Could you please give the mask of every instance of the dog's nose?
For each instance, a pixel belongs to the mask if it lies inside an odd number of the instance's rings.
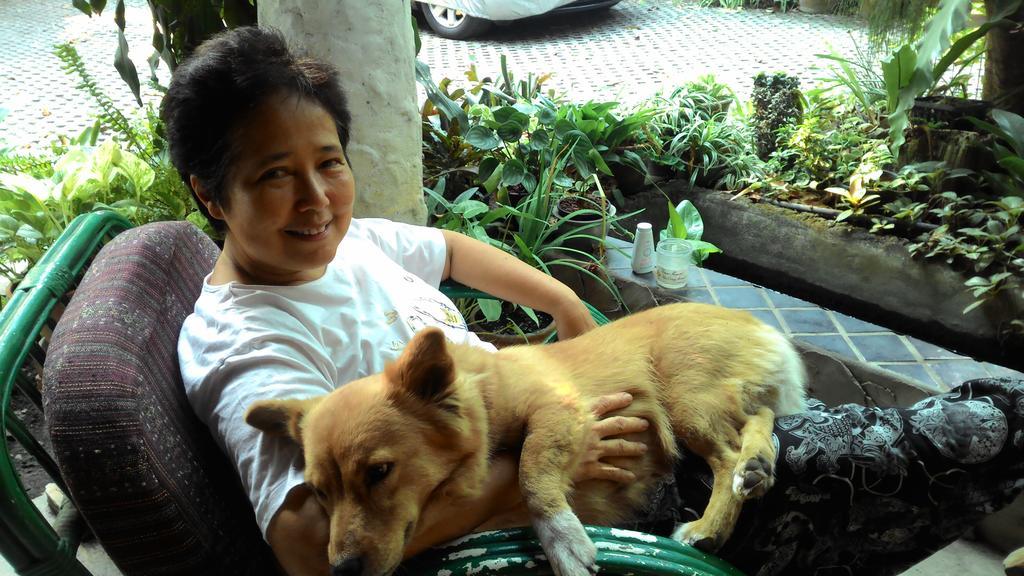
[[[332,576],[361,576],[363,569],[363,561],[362,557],[353,557],[344,561],[339,565],[333,567],[331,572]]]

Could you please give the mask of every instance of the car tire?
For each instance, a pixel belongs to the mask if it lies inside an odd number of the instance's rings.
[[[491,21],[484,19],[473,17],[449,8],[423,3],[421,7],[425,18],[431,29],[440,36],[451,39],[467,39],[481,34],[489,29],[492,25]]]

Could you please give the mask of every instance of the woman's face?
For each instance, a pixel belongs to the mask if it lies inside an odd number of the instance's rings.
[[[252,112],[241,128],[234,133],[236,158],[226,181],[227,203],[210,207],[213,216],[224,220],[228,229],[223,254],[231,262],[235,278],[245,283],[282,285],[301,283],[319,278],[335,253],[351,222],[354,197],[354,182],[331,115],[313,100],[288,95],[269,98]]]

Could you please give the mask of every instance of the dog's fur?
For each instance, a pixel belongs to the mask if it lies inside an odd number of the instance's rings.
[[[714,549],[730,535],[744,500],[761,495],[771,486],[776,453],[771,434],[775,415],[801,411],[805,405],[805,376],[800,358],[786,337],[744,312],[700,304],[673,304],[634,314],[571,340],[544,346],[517,346],[494,353],[446,342],[439,329],[426,329],[415,336],[398,359],[381,374],[354,381],[325,396],[303,400],[268,400],[252,404],[245,419],[264,432],[288,435],[305,448],[306,477],[330,517],[329,557],[333,567],[356,564],[364,576],[386,575],[396,568],[426,506],[440,499],[458,500],[479,494],[487,476],[489,457],[496,449],[520,449],[520,486],[535,530],[557,575],[580,576],[594,571],[596,551],[579,522],[608,525],[623,521],[642,504],[653,482],[671,471],[680,443],[709,462],[715,476],[712,497],[702,518],[676,528],[676,539]],[[617,459],[637,475],[637,482],[628,485],[596,480],[572,487],[570,476],[581,458],[592,417],[588,408],[590,398],[626,391],[634,400],[621,414],[646,418],[650,428],[630,438],[650,447],[642,457]]]

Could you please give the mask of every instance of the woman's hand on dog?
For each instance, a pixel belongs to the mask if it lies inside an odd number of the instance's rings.
[[[628,441],[619,436],[645,431],[649,425],[647,420],[635,417],[617,416],[605,417],[606,415],[629,406],[633,398],[627,392],[599,397],[592,402],[591,409],[596,419],[588,435],[585,455],[573,476],[574,483],[592,480],[608,480],[624,484],[629,484],[637,479],[631,471],[608,464],[602,460],[611,457],[637,457],[646,452],[647,447],[644,443]]]

